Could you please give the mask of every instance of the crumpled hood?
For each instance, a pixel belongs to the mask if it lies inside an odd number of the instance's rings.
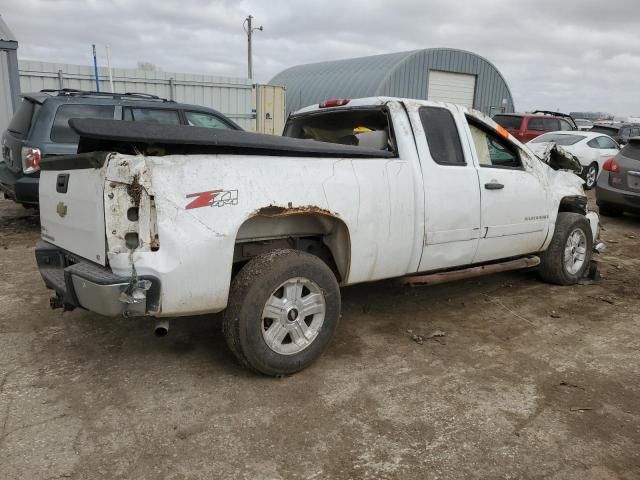
[[[527,143],[526,146],[539,158],[545,163],[555,170],[569,170],[579,174],[582,170],[582,166],[577,158],[567,150],[553,142],[542,142],[540,143]]]

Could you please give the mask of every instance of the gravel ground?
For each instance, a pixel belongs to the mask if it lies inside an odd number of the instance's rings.
[[[38,218],[33,213],[4,200],[0,200],[0,479],[213,479],[439,478],[444,479],[640,479],[640,218],[603,219],[609,251],[601,256],[602,284],[558,287],[539,282],[534,272],[515,272],[431,287],[400,287],[391,281],[343,289],[343,317],[333,344],[313,367],[283,380],[259,377],[240,368],[225,346],[216,317],[175,320],[168,337],[155,339],[151,320],[102,318],[83,311],[63,313],[48,309],[48,294],[39,277],[32,252],[39,235]]]

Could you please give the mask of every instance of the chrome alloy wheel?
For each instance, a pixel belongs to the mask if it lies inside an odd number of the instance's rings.
[[[271,294],[264,307],[261,322],[262,335],[265,342],[270,349],[279,354],[288,355],[296,354],[309,347],[316,338],[324,321],[326,312],[326,305],[324,296],[319,286],[311,280],[303,277],[295,277],[285,281]]]
[[[572,275],[575,275],[583,267],[586,257],[587,239],[583,230],[578,228],[572,231],[568,237],[565,245],[563,262],[566,271]]]
[[[596,181],[597,173],[597,167],[594,165],[590,165],[587,171],[585,182],[587,188],[591,188],[595,185]]]

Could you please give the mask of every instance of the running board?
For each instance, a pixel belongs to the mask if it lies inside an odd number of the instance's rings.
[[[415,286],[432,285],[487,275],[501,272],[529,268],[538,266],[541,262],[539,256],[529,256],[505,262],[491,264],[444,272],[416,276],[406,277],[401,280],[404,285]]]

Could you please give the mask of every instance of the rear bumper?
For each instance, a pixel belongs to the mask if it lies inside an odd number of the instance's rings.
[[[603,170],[598,178],[598,181],[596,187],[596,200],[598,205],[614,205],[630,211],[640,211],[640,192],[633,192],[626,190],[617,189],[609,184],[609,172]]]
[[[54,290],[55,294],[51,302],[52,308],[61,307],[70,310],[79,307],[106,316],[138,316],[153,315],[159,312],[160,282],[157,278],[148,276],[132,277],[121,277],[114,274],[108,269],[83,259],[78,258],[51,244],[42,241],[36,248],[35,254],[39,270],[47,288]]]
[[[17,174],[9,169],[7,165],[4,161],[0,161],[0,190],[8,197],[21,204],[37,206],[39,202],[38,195],[39,177],[35,176],[30,176],[21,174]]]

